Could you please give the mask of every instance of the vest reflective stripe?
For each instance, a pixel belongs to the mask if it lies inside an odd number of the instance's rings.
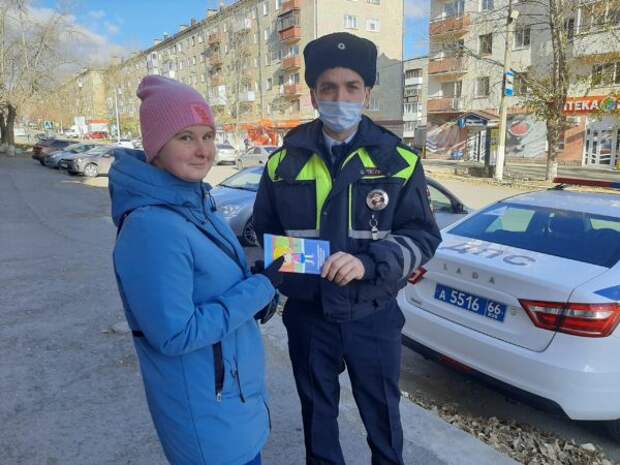
[[[317,154],[313,154],[306,163],[296,177],[296,181],[315,181],[316,207],[316,229],[300,230],[287,230],[287,235],[298,237],[319,237],[322,209],[325,202],[332,188],[332,178],[329,169],[321,157]],[[403,179],[405,183],[409,181],[417,164],[418,156],[413,152],[398,146],[397,153],[407,162],[408,166],[390,177]],[[349,185],[348,214],[348,236],[355,239],[373,239],[370,230],[354,230],[352,226],[353,212],[352,200],[353,196],[353,185]],[[357,155],[365,169],[376,169],[377,167],[368,151],[363,147],[348,155],[342,165],[343,167]],[[267,163],[267,170],[270,178],[273,182],[282,180],[277,178],[276,173],[278,167],[288,152],[284,149],[271,156]],[[388,236],[391,231],[378,231],[378,239],[382,239]],[[385,175],[369,175],[362,178],[369,179],[385,178]]]
[[[320,231],[317,229],[310,229],[306,230],[285,230],[285,234],[288,236],[292,237],[307,238],[318,238],[320,235]]]
[[[406,278],[411,273],[419,268],[422,258],[420,249],[411,239],[405,236],[397,235],[387,235],[386,240],[391,242],[398,246],[401,251],[403,258],[403,273],[402,278]],[[408,246],[403,246],[399,241],[403,241]]]
[[[312,156],[299,173],[296,178],[297,181],[306,181],[311,180],[315,181],[316,203],[316,228],[320,229],[320,223],[322,208],[332,188],[332,178],[329,170],[322,158],[318,154],[313,154]]]
[[[413,152],[397,146],[398,153],[406,160],[409,165],[410,166],[393,175],[393,177],[403,178],[405,182],[408,182],[411,177],[416,166],[418,161],[418,156]]]
[[[276,176],[276,172],[277,168],[288,152],[284,148],[270,157],[267,163],[267,169],[269,177],[272,181],[277,181]]]

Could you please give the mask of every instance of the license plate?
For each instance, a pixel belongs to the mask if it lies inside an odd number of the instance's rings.
[[[460,308],[500,322],[504,321],[506,313],[506,305],[466,292],[439,284],[437,284],[435,292],[434,298],[438,300]]]

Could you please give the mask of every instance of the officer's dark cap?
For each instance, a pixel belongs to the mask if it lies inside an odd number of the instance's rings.
[[[310,88],[315,88],[319,76],[325,71],[332,68],[341,67],[350,69],[358,73],[363,79],[366,87],[373,87],[376,80],[377,49],[374,43],[367,39],[344,32],[337,32],[320,37],[308,43],[304,49],[305,68],[305,81]]]

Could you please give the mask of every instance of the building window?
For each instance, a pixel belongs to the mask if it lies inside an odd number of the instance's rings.
[[[441,83],[442,95],[444,97],[460,97],[462,94],[462,81],[453,81],[449,82]]]
[[[262,11],[264,16],[268,15],[269,11],[268,5],[268,1],[264,1],[262,5]]]
[[[268,28],[263,31],[263,37],[265,42],[267,42],[269,39],[269,35],[270,37],[271,32],[269,28]]]
[[[293,10],[278,17],[277,23],[278,31],[282,31],[289,28],[300,25],[300,16],[298,10]]]
[[[367,31],[372,32],[379,32],[380,30],[380,21],[376,19],[368,19],[367,22],[367,28],[366,26]]]
[[[594,64],[592,72],[592,86],[603,86],[616,85],[620,84],[620,62],[616,62],[612,63],[608,63],[595,65]]]
[[[516,29],[514,39],[514,48],[520,49],[521,48],[530,48],[530,41],[531,29],[528,25],[527,27],[520,27]]]
[[[266,85],[266,90],[272,90],[273,86],[273,79],[271,78],[267,78]]]
[[[353,15],[345,15],[344,18],[344,28],[347,29],[356,29],[358,28],[357,17]]]
[[[375,5],[379,5],[381,4],[381,0],[367,0],[367,3]]]
[[[202,43],[203,41],[203,35],[201,32],[198,36],[198,43]]]
[[[404,113],[407,115],[414,115],[418,113],[419,109],[419,105],[416,101],[416,103],[405,103],[404,106]]]
[[[274,0],[275,5],[275,9],[277,10],[281,8],[282,4],[282,0]]]
[[[482,11],[494,10],[494,0],[481,0],[480,9]]]
[[[446,17],[460,16],[464,14],[465,0],[458,0],[456,1],[452,1],[448,3],[444,4],[443,14],[445,18]]]
[[[197,56],[193,56],[192,59],[192,65],[196,65],[197,62],[196,57]]]
[[[414,69],[409,69],[405,71],[405,78],[407,79],[414,78],[418,78],[422,76],[422,70],[418,68]]]
[[[191,39],[191,45],[194,46],[196,45],[196,40],[195,36],[192,36]]]
[[[476,82],[476,96],[479,97],[488,97],[490,93],[490,79],[487,75],[487,77],[482,77],[477,79]]]
[[[380,85],[380,72],[378,71],[377,70],[376,77],[375,85]]]
[[[301,108],[300,100],[298,99],[291,103],[291,110],[294,112],[299,113]]]
[[[491,55],[493,46],[493,37],[491,33],[487,34],[481,35],[479,37],[479,55]]]

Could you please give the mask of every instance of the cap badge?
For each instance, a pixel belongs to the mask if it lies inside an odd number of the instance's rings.
[[[377,189],[372,191],[367,195],[366,202],[368,208],[374,211],[380,211],[386,208],[389,202],[389,198],[388,194],[383,190]]]
[[[344,50],[346,49],[346,45],[342,42],[340,42],[340,44],[339,42],[337,46],[339,50]]]

